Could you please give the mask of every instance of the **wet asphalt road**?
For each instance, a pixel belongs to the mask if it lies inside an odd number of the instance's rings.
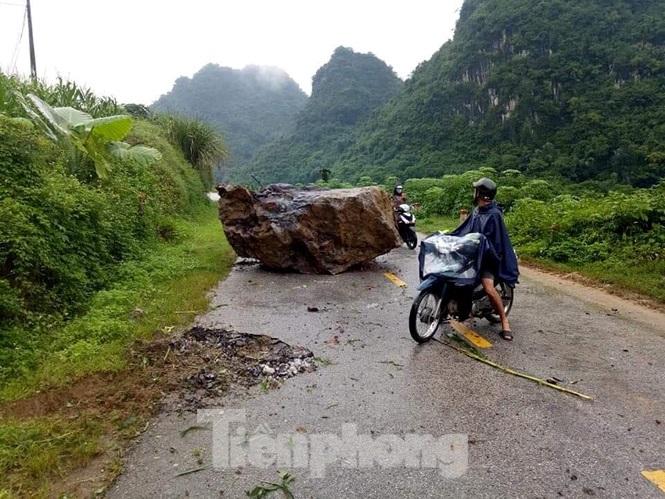
[[[486,356],[503,364],[544,378],[557,377],[564,385],[594,397],[590,402],[499,372],[435,342],[418,347],[409,336],[406,320],[417,282],[416,254],[404,248],[391,253],[366,269],[333,277],[270,273],[253,266],[238,266],[216,290],[210,312],[198,319],[200,325],[230,327],[244,332],[270,335],[311,349],[323,364],[315,373],[301,374],[286,381],[280,389],[265,392],[260,387],[220,400],[220,408],[246,410],[248,430],[310,436],[321,433],[339,433],[344,422],[357,424],[359,434],[381,435],[392,434],[468,435],[468,470],[457,478],[442,477],[436,469],[328,466],[325,478],[314,478],[307,467],[291,470],[296,479],[291,488],[296,497],[338,498],[348,497],[663,497],[656,487],[639,474],[644,469],[665,469],[665,323],[650,325],[626,319],[622,313],[545,286],[532,278],[522,278],[511,317],[516,341],[503,343],[496,328],[481,320],[475,329],[494,344]],[[176,474],[211,461],[212,431],[191,431],[181,438],[180,431],[196,423],[196,415],[162,414],[126,455],[124,472],[111,489],[109,497],[241,497],[262,480],[276,481],[276,466],[225,470],[209,469],[181,476]],[[394,272],[409,285],[405,290],[387,280],[383,272]],[[307,312],[308,305],[320,308],[318,313]]]

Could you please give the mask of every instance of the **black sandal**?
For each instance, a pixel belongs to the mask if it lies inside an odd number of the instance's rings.
[[[512,341],[513,339],[512,331],[508,330],[502,330],[500,333],[501,338],[507,341]]]

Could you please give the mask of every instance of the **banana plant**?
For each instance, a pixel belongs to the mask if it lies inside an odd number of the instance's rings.
[[[70,107],[52,107],[34,94],[28,94],[26,99],[22,95],[18,97],[24,109],[38,127],[52,140],[69,144],[78,152],[91,159],[94,165],[96,174],[102,180],[107,178],[112,169],[109,158],[114,157],[119,159],[133,161],[143,166],[147,166],[162,158],[160,152],[153,148],[142,145],[131,145],[123,141],[127,136],[132,128],[133,120],[129,115],[119,115],[96,118],[80,110]]]

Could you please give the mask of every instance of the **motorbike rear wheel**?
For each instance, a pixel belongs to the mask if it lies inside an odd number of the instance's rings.
[[[417,235],[416,234],[414,230],[410,228],[405,229],[406,235],[406,241],[405,241],[409,249],[415,249],[418,243]]]
[[[514,288],[513,288],[502,282],[496,286],[496,288],[502,300],[504,307],[504,311],[508,316],[513,306],[514,296]],[[485,316],[486,319],[491,323],[497,324],[501,322],[499,314],[492,313]]]
[[[443,321],[443,311],[445,307],[444,300],[440,294],[433,289],[426,289],[421,291],[414,301],[412,305],[409,317],[409,330],[412,337],[417,343],[424,343],[430,340],[435,334]]]

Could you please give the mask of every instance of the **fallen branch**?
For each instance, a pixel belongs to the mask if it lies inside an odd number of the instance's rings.
[[[174,476],[178,477],[186,475],[205,470],[210,468],[210,465],[206,465],[200,467],[187,470],[178,473]]]
[[[201,430],[211,430],[210,426],[200,425],[192,425],[185,429],[180,431],[180,436],[183,437],[187,435],[190,431]]]
[[[586,400],[593,400],[592,397],[586,395],[560,386],[549,382],[543,379],[524,373],[515,370],[501,365],[488,359],[474,353],[468,350],[446,342],[439,340],[435,338],[436,341],[457,351],[473,359],[495,368],[509,374],[535,382],[543,386],[549,387],[559,391],[571,394]]]

